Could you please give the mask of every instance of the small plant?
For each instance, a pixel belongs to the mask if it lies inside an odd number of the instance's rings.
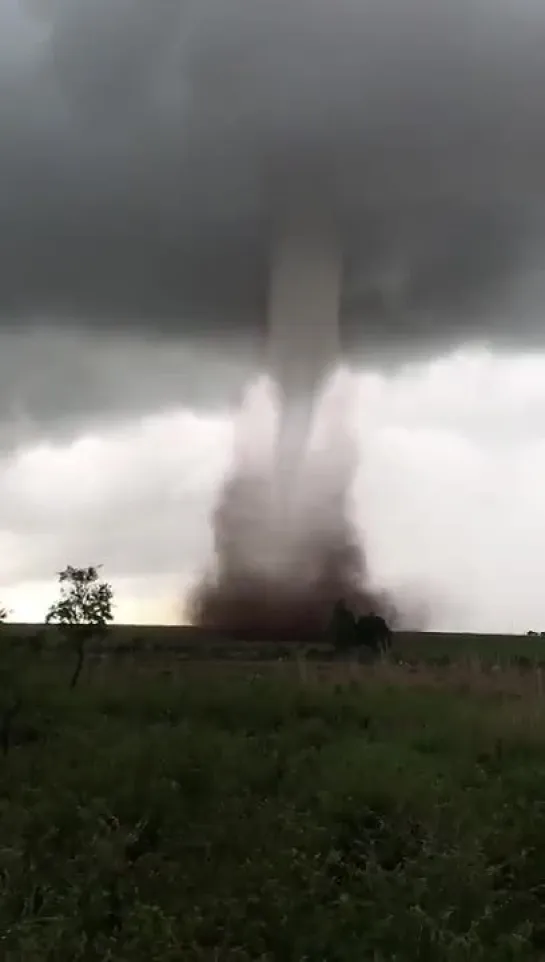
[[[6,621],[8,617],[10,612],[4,606],[0,605],[0,625],[4,624]]]
[[[61,596],[50,608],[46,616],[46,624],[58,624],[66,638],[74,641],[77,658],[74,670],[70,682],[70,688],[74,688],[78,681],[83,667],[87,642],[93,637],[104,637],[109,624],[113,621],[113,591],[110,584],[99,580],[99,566],[92,566],[84,568],[78,568],[69,565],[58,575],[61,588]]]

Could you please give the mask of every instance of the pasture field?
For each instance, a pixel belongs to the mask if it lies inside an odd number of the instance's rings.
[[[306,659],[181,659],[171,652],[90,658],[76,690],[69,690],[70,652],[54,649],[39,652],[6,636],[0,655],[0,707],[4,753],[0,755],[0,958],[6,962],[341,962],[408,960],[494,962],[545,959],[545,701],[540,667],[502,666],[493,670],[484,662],[355,665]]]
[[[295,657],[304,652],[309,658],[319,660],[330,653],[330,646],[318,640],[314,643],[300,645],[296,643],[278,644],[274,642],[242,642],[212,634],[200,629],[184,626],[161,627],[114,625],[109,629],[105,650],[131,648],[137,653],[166,652],[193,660],[199,659],[272,660],[276,657]],[[479,661],[486,664],[508,665],[512,663],[532,666],[540,663],[545,669],[545,637],[535,636],[417,632],[395,632],[395,656],[404,662],[458,664]],[[4,627],[11,637],[27,638],[40,629],[36,625],[11,624]],[[50,626],[45,635],[54,640],[56,628]]]

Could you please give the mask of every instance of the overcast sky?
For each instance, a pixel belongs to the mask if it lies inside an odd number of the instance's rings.
[[[371,568],[380,583],[433,598],[434,626],[511,631],[545,627],[541,556],[545,532],[545,209],[542,180],[545,151],[545,16],[539,0],[278,0],[265,5],[246,0],[0,0],[0,535],[0,600],[20,619],[41,619],[53,592],[55,571],[67,564],[103,564],[117,591],[120,620],[173,620],[186,588],[210,553],[209,513],[230,457],[233,413],[259,356],[264,325],[265,262],[276,201],[323,173],[337,213],[347,268],[342,334],[345,353],[358,341],[358,431],[361,465],[354,492],[355,521],[367,537]],[[396,310],[357,307],[359,296],[383,276],[403,278]],[[406,364],[384,368],[384,346],[393,344]]]
[[[519,631],[545,626],[542,558],[545,530],[545,355],[498,356],[475,349],[407,368],[389,376],[370,372],[358,375],[357,417],[361,464],[354,491],[354,517],[366,535],[372,571],[380,583],[430,599],[436,628]],[[184,592],[209,557],[211,546],[208,519],[221,478],[230,464],[233,421],[228,411],[207,413],[178,404],[176,374],[182,380],[195,361],[181,345],[166,365],[164,352],[143,343],[121,345],[118,357],[109,343],[95,343],[88,375],[88,397],[113,397],[108,414],[96,404],[97,415],[59,410],[19,435],[15,416],[3,417],[4,444],[0,460],[0,523],[3,549],[0,564],[0,596],[19,620],[40,620],[55,591],[54,572],[66,564],[103,564],[116,589],[119,621],[176,621]],[[75,362],[74,344],[57,345],[68,378]],[[142,388],[137,404],[130,400],[135,380]],[[79,363],[90,357],[80,344]],[[1,341],[0,356],[5,358],[6,342]]]

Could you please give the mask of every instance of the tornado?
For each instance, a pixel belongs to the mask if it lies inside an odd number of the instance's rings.
[[[342,250],[332,217],[317,204],[313,205],[309,200],[288,210],[277,224],[271,246],[269,288],[267,307],[267,367],[278,388],[280,403],[280,420],[278,440],[277,467],[280,477],[287,485],[304,449],[317,394],[337,364],[340,356],[340,338],[339,315],[342,278]]]
[[[401,616],[392,597],[372,588],[364,549],[350,516],[350,494],[359,454],[350,428],[351,384],[339,369],[340,346],[339,315],[342,281],[342,250],[331,214],[307,200],[290,208],[276,224],[271,241],[265,358],[268,377],[247,394],[242,410],[249,416],[239,424],[239,443],[231,475],[223,487],[213,521],[215,556],[213,568],[197,587],[191,603],[192,620],[203,627],[253,639],[295,641],[317,637],[326,629],[334,603],[343,597],[358,614],[378,611],[397,624]],[[261,433],[262,460],[252,459],[252,429]]]
[[[182,340],[203,363],[180,381],[179,404],[206,410],[232,409],[231,373],[238,393],[250,370],[256,373],[237,416],[232,464],[212,519],[215,546],[212,564],[193,597],[195,622],[231,629],[297,635],[321,626],[333,598],[351,595],[359,607],[391,604],[375,593],[369,567],[351,521],[351,491],[357,457],[351,424],[351,370],[396,364],[469,344],[544,346],[545,330],[540,311],[522,289],[545,261],[545,203],[543,189],[545,122],[545,12],[536,0],[503,3],[450,0],[188,0],[181,4],[112,3],[105,0],[46,2],[47,15],[37,23],[27,4],[0,4],[1,74],[0,323],[31,332],[38,317],[69,330],[76,324],[93,333]],[[206,361],[218,357],[226,375],[206,378]]]

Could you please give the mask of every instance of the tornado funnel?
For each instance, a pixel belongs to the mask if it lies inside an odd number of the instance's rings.
[[[271,247],[266,350],[267,367],[278,387],[281,407],[278,443],[279,450],[278,465],[280,472],[289,474],[296,466],[299,453],[303,451],[310,424],[316,395],[337,363],[340,355],[339,309],[342,279],[342,252],[334,221],[316,198],[314,205],[309,197],[302,201],[292,202],[274,226]]]

